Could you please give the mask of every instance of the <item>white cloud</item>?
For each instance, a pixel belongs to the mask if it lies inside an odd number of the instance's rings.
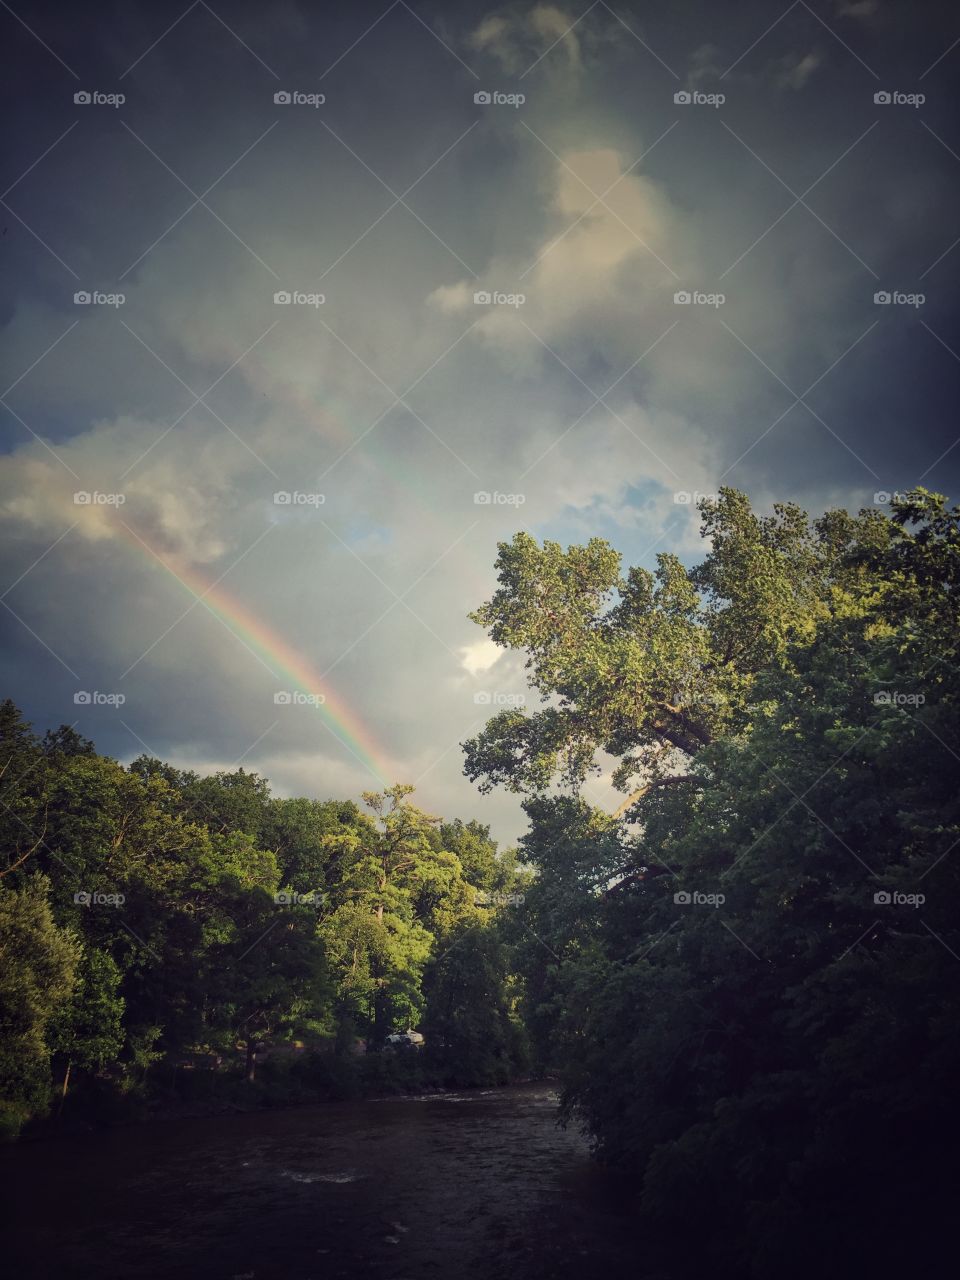
[[[790,54],[779,60],[770,71],[777,87],[784,89],[799,90],[803,88],[822,64],[822,56],[814,50],[802,55]]]
[[[497,661],[504,655],[504,650],[492,640],[484,639],[460,648],[461,666],[469,675],[473,676],[484,673],[492,668]]]
[[[482,20],[467,39],[470,47],[497,59],[504,70],[513,74],[524,71],[536,61],[562,51],[563,74],[576,75],[582,70],[582,55],[580,14],[567,12],[554,5],[540,3],[526,10],[489,15]]]

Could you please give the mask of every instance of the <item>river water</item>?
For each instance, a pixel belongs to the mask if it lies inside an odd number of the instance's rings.
[[[133,1128],[21,1145],[0,1152],[11,1224],[2,1242],[10,1276],[139,1280],[167,1277],[202,1280],[298,1280],[367,1277],[377,1280],[454,1280],[640,1279],[649,1273],[633,1233],[630,1196],[615,1176],[595,1166],[578,1131],[556,1126],[556,1096],[543,1084],[512,1088],[319,1106],[195,1120],[159,1121]]]

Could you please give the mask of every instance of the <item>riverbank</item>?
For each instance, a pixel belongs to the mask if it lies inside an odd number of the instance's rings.
[[[517,1077],[484,1084],[452,1080],[413,1053],[340,1059],[324,1054],[306,1054],[302,1058],[267,1061],[256,1080],[248,1081],[241,1071],[192,1070],[166,1080],[156,1077],[138,1091],[119,1093],[110,1079],[89,1080],[69,1098],[62,1110],[55,1107],[47,1117],[34,1120],[19,1133],[18,1143],[34,1143],[134,1126],[231,1116],[356,1101],[381,1101],[412,1096],[441,1096],[464,1091],[476,1093],[486,1088],[552,1083],[548,1077]]]

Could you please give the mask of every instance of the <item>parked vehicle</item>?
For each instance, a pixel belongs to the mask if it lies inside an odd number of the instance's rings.
[[[394,1052],[412,1049],[417,1050],[422,1049],[424,1042],[424,1038],[422,1034],[416,1031],[409,1030],[402,1033],[395,1033],[387,1036],[383,1046],[385,1050]]]

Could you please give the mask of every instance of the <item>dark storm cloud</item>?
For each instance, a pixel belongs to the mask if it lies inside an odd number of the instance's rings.
[[[181,5],[4,8],[7,118],[15,116],[4,168],[4,455],[2,460],[4,685],[42,725],[71,721],[125,760],[145,749],[197,765],[229,766],[240,756],[288,789],[347,795],[373,779],[310,708],[276,708],[272,694],[291,678],[249,635],[251,618],[327,679],[394,776],[417,779],[429,807],[488,815],[506,834],[517,829],[511,801],[478,798],[461,778],[458,743],[489,713],[475,693],[523,689],[521,666],[494,654],[464,615],[490,592],[496,540],[521,527],[567,541],[601,532],[638,560],[666,548],[695,553],[696,521],[674,495],[735,483],[757,499],[869,505],[875,492],[923,483],[957,493],[956,217],[960,156],[950,88],[960,50],[947,12],[875,3],[621,6]],[[123,707],[74,705],[76,689],[124,690]],[[323,493],[324,504],[284,510],[274,492]],[[122,306],[73,304],[79,290],[125,295]],[[76,505],[75,492],[122,493],[124,504]],[[277,291],[324,295],[322,304],[274,305]],[[326,95],[322,106],[273,102],[276,92]],[[73,103],[76,92],[125,95],[123,105]],[[476,491],[520,495],[523,504],[475,504]],[[474,103],[479,91],[524,96],[522,105]],[[674,301],[683,292],[725,296],[722,304]],[[924,301],[875,303],[876,294],[924,295]]]

